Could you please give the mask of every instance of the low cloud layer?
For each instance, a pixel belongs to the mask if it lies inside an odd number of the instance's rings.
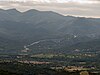
[[[54,0],[56,1],[52,0],[47,0],[49,1],[45,0],[40,0],[42,1],[36,0],[19,0],[21,1],[17,0],[16,1],[14,0],[11,1],[7,0],[0,0],[0,8],[7,9],[11,8],[15,8],[21,11],[25,11],[31,9],[37,9],[43,11],[54,11],[60,13],[64,15],[70,15],[79,16],[92,17],[96,17],[100,18],[100,2],[99,0],[62,0],[63,2],[59,2],[62,1],[60,0]],[[50,1],[52,2],[47,2]],[[66,1],[67,2],[65,2],[63,1]],[[84,1],[86,2],[81,2]],[[67,1],[69,1],[68,3]]]

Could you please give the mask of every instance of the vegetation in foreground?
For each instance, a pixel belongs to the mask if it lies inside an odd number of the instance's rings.
[[[100,75],[100,73],[93,73],[89,71],[81,71],[83,70],[79,71],[78,70],[76,71],[67,71],[64,69],[55,69],[57,68],[53,69],[50,68],[51,64],[40,64],[42,65],[36,64],[29,64],[14,62],[3,62],[1,63],[0,64],[0,75]]]

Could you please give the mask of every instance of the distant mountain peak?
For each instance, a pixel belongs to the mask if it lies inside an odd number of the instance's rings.
[[[5,11],[10,12],[15,12],[22,13],[16,9],[9,9]]]
[[[34,13],[36,12],[36,13],[41,11],[35,9],[31,9],[29,10],[28,10],[22,13],[31,13],[29,14]]]

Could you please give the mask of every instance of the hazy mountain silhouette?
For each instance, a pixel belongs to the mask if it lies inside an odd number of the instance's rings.
[[[13,45],[16,47],[14,49],[19,49],[23,47],[23,46],[31,43],[36,41],[43,40],[48,40],[44,42],[41,43],[46,43],[43,45],[48,47],[51,46],[53,50],[54,49],[58,49],[57,47],[59,46],[59,50],[61,48],[63,47],[64,49],[66,45],[69,46],[73,45],[77,45],[77,43],[81,43],[96,40],[94,39],[99,39],[100,33],[100,19],[90,18],[78,17],[68,16],[64,16],[54,12],[50,11],[39,11],[34,9],[24,12],[20,12],[15,9],[11,9],[7,10],[0,9],[0,37],[5,39],[0,40],[2,46],[0,49],[6,49],[8,48],[4,48],[6,43],[8,43],[7,47],[9,47],[8,51],[9,50],[12,49],[9,45],[10,44],[13,42],[14,42],[17,44]],[[6,41],[8,42],[1,42],[3,40],[8,40]],[[55,42],[57,43],[49,44],[51,42]],[[39,48],[36,45],[37,49]],[[22,46],[19,48],[17,47]],[[54,44],[55,46],[55,47],[53,46]],[[33,45],[32,49],[34,47]],[[10,40],[9,42],[8,39]],[[17,43],[16,42],[14,41],[17,41]],[[49,43],[48,41],[49,39]],[[21,44],[18,44],[19,43]]]

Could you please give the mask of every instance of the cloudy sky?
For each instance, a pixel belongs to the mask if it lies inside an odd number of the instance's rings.
[[[100,0],[0,0],[0,8],[7,9],[11,8],[15,8],[21,11],[25,11],[31,9],[37,9],[43,11],[54,11],[64,15],[69,15],[78,16],[93,17],[100,18]]]

